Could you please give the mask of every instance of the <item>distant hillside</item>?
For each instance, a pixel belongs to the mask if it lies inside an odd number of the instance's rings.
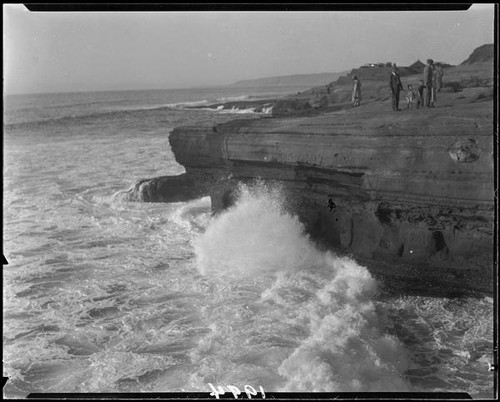
[[[298,74],[294,75],[270,77],[239,81],[230,85],[233,87],[244,87],[289,86],[314,87],[315,86],[325,85],[335,80],[339,77],[346,74],[346,72],[342,72],[338,73],[328,73],[306,74]]]
[[[264,78],[252,80],[239,81],[231,86],[274,86],[279,85],[296,87],[292,94],[274,99],[245,100],[234,102],[215,103],[209,106],[218,110],[251,109],[258,113],[267,114],[272,113],[273,116],[297,115],[304,115],[352,108],[351,100],[353,87],[352,77],[356,73],[362,84],[362,106],[376,102],[390,102],[391,94],[388,81],[391,73],[391,62],[366,64],[349,72],[296,75]],[[458,66],[449,64],[439,60],[434,62],[441,64],[445,70],[442,90],[439,98],[444,95],[448,96],[457,93],[470,93],[475,94],[471,102],[486,101],[493,98],[493,45],[483,45],[473,51],[468,59]],[[409,84],[417,85],[423,76],[424,63],[418,60],[408,66],[398,66],[403,85],[406,89]],[[456,100],[465,99],[459,94]]]
[[[461,63],[461,65],[472,64],[481,62],[485,62],[493,60],[493,55],[494,51],[493,44],[485,44],[475,49],[469,57],[468,59]]]
[[[352,107],[351,101],[353,84],[352,77],[356,73],[362,84],[362,105],[374,102],[390,102],[391,97],[388,79],[391,73],[391,68],[385,62],[383,65],[375,64],[374,66],[368,65],[353,69],[350,73],[344,75],[326,85],[314,87],[288,96],[276,102],[272,110],[273,115],[302,114],[313,113],[321,111],[332,111]],[[467,61],[458,66],[453,66],[447,63],[439,61],[445,69],[443,85],[440,97],[445,94],[464,93],[474,93],[477,98],[472,101],[493,99],[493,61],[491,57],[493,49],[492,45],[485,45],[474,50]],[[410,84],[416,85],[423,76],[422,72],[424,64],[419,60],[406,67],[398,66],[404,87]]]

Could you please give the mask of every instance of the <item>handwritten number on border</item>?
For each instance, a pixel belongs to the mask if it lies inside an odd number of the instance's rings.
[[[215,396],[216,399],[219,399],[219,396],[225,394],[225,389],[221,386],[214,387],[210,382],[209,385],[212,391],[209,396]],[[252,396],[255,396],[259,393],[253,387],[249,385],[245,385],[244,390],[245,394],[247,395],[248,399],[252,399]],[[233,395],[236,400],[241,393],[238,387],[232,385],[228,385],[227,388]],[[266,398],[265,393],[262,387],[263,386],[259,386],[260,392],[263,400]]]

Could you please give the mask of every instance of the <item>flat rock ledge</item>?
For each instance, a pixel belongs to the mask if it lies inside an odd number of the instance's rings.
[[[392,112],[390,100],[314,116],[287,117],[233,121],[213,127],[178,127],[168,137],[177,162],[185,167],[186,174],[174,177],[162,177],[138,183],[130,198],[145,201],[180,201],[210,194],[214,214],[233,204],[238,183],[251,183],[257,178],[264,182],[279,183],[284,190],[284,203],[306,226],[307,231],[321,246],[353,257],[365,265],[390,288],[416,293],[449,296],[467,294],[493,294],[493,224],[494,220],[493,133],[493,102],[489,98],[477,99],[472,91],[469,97],[465,91],[458,94],[441,94],[438,108]]]

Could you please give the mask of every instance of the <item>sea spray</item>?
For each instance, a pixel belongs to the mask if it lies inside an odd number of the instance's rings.
[[[304,226],[296,217],[287,213],[283,206],[283,191],[278,187],[268,187],[260,182],[251,187],[243,185],[239,187],[239,197],[235,205],[215,218],[210,224],[203,235],[196,239],[195,246],[198,262],[198,266],[201,273],[207,275],[213,274],[238,277],[272,273],[280,271],[292,271],[306,267],[312,267],[320,262],[321,255],[314,247],[305,232]]]
[[[380,327],[379,318],[370,299],[374,297],[376,292],[376,284],[365,268],[346,258],[340,259],[329,253],[328,264],[335,272],[335,277],[316,293],[317,298],[307,308],[311,318],[309,325],[310,335],[279,368],[279,373],[288,379],[284,391],[307,391],[313,389],[319,392],[360,391],[404,391],[410,389],[401,376],[409,366],[409,360],[405,351],[396,338],[385,334]]]
[[[227,289],[229,283],[254,281],[265,278],[259,300],[247,299],[240,309],[251,306],[253,311],[242,320],[234,299],[223,308],[224,314],[212,313],[212,334],[203,341],[204,351],[210,350],[212,366],[216,360],[219,368],[237,361],[247,363],[249,376],[253,377],[252,365],[258,364],[274,371],[273,391],[333,392],[338,391],[401,391],[410,389],[402,377],[409,365],[408,356],[396,337],[385,334],[372,301],[377,291],[377,284],[366,269],[350,259],[318,250],[305,232],[305,228],[298,218],[287,212],[284,191],[278,187],[267,186],[259,182],[252,186],[241,185],[236,202],[232,207],[213,218],[205,231],[195,241],[198,269],[204,275],[224,282]],[[244,380],[244,365],[232,367],[240,373],[239,378],[231,374],[211,373],[206,378],[224,378],[232,383]],[[267,348],[261,355],[255,349],[240,356],[242,347],[255,337],[259,338],[259,346]],[[222,354],[222,338],[229,345],[225,360],[214,359],[214,354]],[[217,353],[214,344],[220,348]]]

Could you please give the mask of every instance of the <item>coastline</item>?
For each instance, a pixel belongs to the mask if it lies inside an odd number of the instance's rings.
[[[493,232],[494,210],[493,187],[493,109],[492,62],[459,66],[448,69],[446,85],[438,95],[436,108],[409,109],[396,113],[391,110],[391,102],[387,95],[387,83],[377,78],[364,84],[364,100],[360,107],[353,108],[346,102],[351,86],[341,77],[337,82],[277,100],[269,117],[249,120],[241,119],[210,127],[177,126],[170,134],[169,141],[177,162],[185,167],[188,188],[197,187],[197,195],[210,195],[214,214],[224,210],[234,203],[239,183],[251,184],[255,179],[282,187],[291,212],[298,216],[313,239],[340,254],[347,253],[371,266],[374,274],[391,279],[395,288],[405,291],[446,296],[465,294],[493,294]],[[192,192],[165,185],[163,195],[142,197],[138,188],[131,192],[131,198],[154,202],[194,198]],[[405,82],[418,81],[419,75],[404,77]],[[245,107],[244,102],[238,102],[238,107]]]

